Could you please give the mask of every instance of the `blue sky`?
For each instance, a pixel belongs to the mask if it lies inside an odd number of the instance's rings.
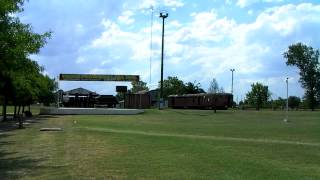
[[[298,82],[299,77],[297,68],[286,66],[282,54],[291,43],[302,42],[320,49],[320,2],[315,0],[306,1],[296,0],[205,0],[198,1],[186,0],[72,0],[66,1],[58,0],[32,0],[25,3],[23,12],[18,15],[23,22],[32,24],[35,32],[41,33],[51,30],[53,34],[47,45],[36,55],[31,56],[46,68],[45,73],[55,78],[59,73],[133,74],[138,74],[148,85],[152,89],[156,87],[160,77],[161,20],[158,13],[164,10],[170,13],[166,20],[164,76],[176,76],[185,81],[200,82],[203,89],[207,90],[212,78],[216,78],[219,84],[229,93],[231,88],[231,76],[230,67],[235,69],[234,84],[235,100],[243,98],[253,82],[260,82],[269,86],[274,98],[285,95],[285,77],[289,77],[290,95],[303,96],[303,90]],[[115,94],[115,85],[130,85],[130,83],[118,82],[59,82],[60,88],[67,90],[81,86],[103,94]],[[151,66],[151,82],[150,78],[150,42],[151,6],[153,7],[153,46]]]

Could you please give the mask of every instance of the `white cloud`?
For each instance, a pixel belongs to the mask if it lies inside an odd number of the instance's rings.
[[[184,4],[182,0],[164,0],[164,5],[170,7],[180,7],[184,6]]]
[[[135,21],[135,19],[131,17],[134,15],[133,11],[130,11],[128,10],[123,12],[122,11],[122,15],[118,17],[118,21],[121,23],[128,25],[133,24]]]
[[[102,67],[103,66],[112,62],[111,60],[105,60],[101,62]]]
[[[230,0],[225,0],[225,2],[227,5],[231,5],[232,3],[232,1]]]
[[[77,64],[80,64],[86,62],[86,59],[83,57],[78,57],[76,61]]]
[[[158,0],[140,0],[140,3],[137,4],[140,4],[139,9],[146,9],[152,7],[154,7],[158,5]]]
[[[232,20],[225,18],[217,19],[217,14],[213,11],[209,11],[211,12],[204,12],[193,14],[193,22],[189,24],[189,25],[185,30],[189,31],[187,37],[186,35],[186,40],[188,40],[188,38],[196,40],[205,41],[214,41],[216,42],[224,40],[224,39],[228,39],[228,36],[227,36],[234,27],[236,23]]]
[[[193,65],[198,65],[201,69],[197,73],[202,75],[198,78],[207,78],[214,76],[219,77],[227,72],[230,67],[235,67],[239,76],[255,76],[254,80],[264,75],[258,74],[268,74],[268,79],[276,79],[282,72],[282,75],[287,73],[282,54],[287,46],[297,41],[302,41],[307,43],[316,42],[320,42],[314,39],[312,40],[308,37],[319,37],[320,33],[314,30],[312,34],[305,34],[303,28],[315,27],[315,24],[320,25],[319,11],[320,6],[309,4],[301,4],[299,5],[287,5],[269,9],[261,13],[254,22],[245,24],[237,24],[234,20],[225,18],[217,19],[212,12],[208,12],[193,14],[193,16],[206,17],[204,21],[202,18],[194,18],[193,22],[184,27],[185,36],[181,30],[179,35],[174,35],[175,38],[179,38],[183,40],[187,37],[191,37],[196,40],[200,41],[200,46],[188,47],[184,46],[185,52],[180,53],[192,60]],[[276,81],[265,81],[271,86],[276,87]],[[218,24],[222,32],[214,28],[214,24]],[[209,43],[218,41],[220,44]],[[248,83],[242,86],[249,87]],[[247,90],[243,89],[240,91],[244,92]],[[193,29],[196,33],[191,33]],[[295,84],[299,86],[296,80]],[[197,43],[192,42],[193,45]],[[305,30],[310,31],[310,29]]]
[[[116,23],[109,20],[103,19],[102,19],[101,23],[104,26],[105,30],[101,35],[101,36],[93,41],[92,44],[93,47],[97,47],[102,48],[107,46],[118,45],[130,45],[134,43],[139,41],[141,37],[140,35],[133,32],[129,32],[121,30],[120,26]]]
[[[107,70],[105,69],[97,68],[96,68],[89,70],[89,72],[87,73],[92,74],[106,74]]]
[[[277,3],[287,1],[285,0],[237,0],[237,3],[236,4],[240,7],[242,7],[240,8],[246,7],[253,4],[261,2],[273,3]]]
[[[165,45],[165,75],[175,75],[187,81],[192,81],[196,80],[204,84],[203,88],[206,89],[206,85],[214,76],[222,80],[222,84],[226,90],[230,89],[228,84],[229,78],[225,75],[230,73],[229,69],[235,67],[237,78],[242,78],[235,81],[235,90],[239,94],[243,94],[249,89],[252,82],[263,80],[273,90],[280,86],[279,82],[283,76],[289,72],[286,68],[282,55],[287,46],[297,41],[301,41],[309,43],[314,41],[319,42],[320,32],[311,29],[305,29],[312,34],[305,33],[304,28],[313,27],[318,27],[320,24],[320,5],[306,4],[292,5],[290,4],[265,10],[259,14],[253,22],[247,23],[239,23],[232,19],[224,17],[219,19],[215,11],[200,12],[191,14],[191,21],[184,23],[174,19],[168,19],[166,24]],[[135,31],[124,30],[119,23],[104,18],[101,22],[105,28],[104,32],[92,42],[90,48],[95,49],[107,49],[111,53],[110,57],[116,57],[105,63],[102,62],[103,65],[108,65],[115,61],[121,62],[117,67],[119,71],[126,68],[130,69],[124,73],[137,73],[141,74],[143,80],[148,81],[149,77],[149,61],[150,52],[149,48],[150,38],[150,28],[147,26]],[[158,70],[159,66],[161,39],[161,23],[154,23],[154,34],[153,41],[154,47],[152,73],[153,84],[156,84],[159,74]],[[93,69],[92,72],[102,72],[98,69]]]
[[[85,29],[83,25],[81,23],[77,23],[79,24],[76,24],[75,28],[75,32],[78,34],[83,35],[81,34],[85,33]]]
[[[134,4],[126,4],[125,8],[131,8],[135,6],[135,4],[139,4],[139,6],[137,8],[141,10],[142,9],[149,9],[151,7],[163,7],[161,6],[172,8],[174,9],[179,8],[184,6],[184,4],[183,0],[137,0],[139,1],[134,1]]]

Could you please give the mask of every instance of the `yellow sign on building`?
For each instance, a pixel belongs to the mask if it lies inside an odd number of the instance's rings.
[[[60,74],[59,79],[59,80],[66,81],[139,81],[139,75],[111,75],[93,74]]]

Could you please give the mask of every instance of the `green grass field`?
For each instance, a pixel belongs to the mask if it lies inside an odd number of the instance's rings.
[[[30,107],[30,111],[33,113],[31,114],[38,115],[40,111],[40,105],[31,105]],[[7,106],[7,113],[8,115],[12,115],[14,112],[14,106]],[[0,106],[0,115],[2,115],[2,110],[3,112],[2,106]],[[25,111],[29,110],[28,109],[28,107],[25,107]],[[21,110],[22,112],[22,107]]]
[[[0,175],[1,179],[95,179],[260,179],[320,179],[320,112],[290,112],[290,123],[283,123],[284,112],[276,111],[218,111],[216,115],[212,111],[190,110],[147,110],[145,114],[129,116],[43,116],[23,130],[15,130],[0,132]],[[39,132],[40,127],[63,127],[63,132]]]

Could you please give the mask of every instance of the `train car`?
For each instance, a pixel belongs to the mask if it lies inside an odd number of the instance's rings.
[[[151,107],[151,102],[150,95],[145,93],[146,94],[139,93],[135,93],[137,94],[126,94],[125,98],[125,102],[124,104],[125,108],[132,109],[146,109]]]
[[[202,93],[200,94],[194,94],[174,95],[170,95],[168,98],[168,106],[172,108],[180,108],[199,109],[228,109],[228,107],[232,107],[233,99],[233,95],[229,93],[218,93],[210,94]]]
[[[96,102],[95,107],[100,107],[115,108],[118,103],[119,105],[119,103],[116,98],[115,96],[111,95],[100,95],[96,98]]]

